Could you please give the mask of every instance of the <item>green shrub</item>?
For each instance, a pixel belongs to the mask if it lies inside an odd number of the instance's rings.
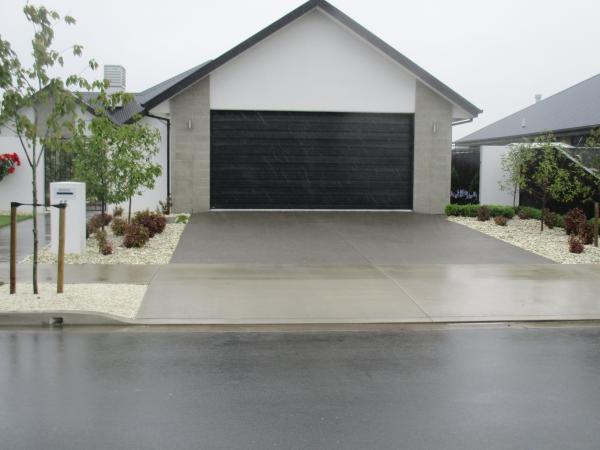
[[[494,219],[495,224],[501,226],[506,226],[508,222],[509,219],[507,217],[503,216],[495,216]]]
[[[542,214],[541,210],[536,208],[530,207],[519,207],[518,209],[520,218],[522,214],[526,219],[530,219],[541,220],[542,216]]]
[[[180,223],[187,224],[189,219],[188,216],[184,215],[178,215],[175,221],[175,223]],[[456,206],[454,205],[448,205],[451,206]]]
[[[158,234],[162,233],[166,226],[166,220],[165,216],[159,213],[148,211],[150,210],[146,210],[135,213],[132,223],[146,227],[148,231],[151,238]]]
[[[128,226],[123,243],[126,248],[141,248],[146,244],[150,237],[149,231],[145,226],[133,223]]]
[[[120,217],[115,217],[112,222],[111,227],[112,230],[115,236],[123,236],[126,232],[128,225],[127,221],[124,219]]]
[[[451,204],[446,206],[445,213],[448,216],[473,217],[477,217],[477,212],[481,205],[463,205]],[[515,216],[515,208],[509,206],[497,205],[482,205],[489,209],[490,217],[500,216],[504,216],[510,219]]]

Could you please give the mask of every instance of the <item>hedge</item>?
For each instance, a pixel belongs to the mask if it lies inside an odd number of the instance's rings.
[[[477,217],[477,209],[482,205],[472,205],[474,204],[464,205],[451,204],[446,206],[445,212],[447,216]],[[502,216],[510,218],[514,217],[516,213],[514,207],[499,205],[486,205],[490,211],[491,217]]]
[[[534,220],[541,220],[542,212],[540,209],[531,207],[520,207],[514,208],[509,206],[497,205],[486,205],[490,211],[491,217],[502,216],[510,218],[514,217],[516,215],[516,211],[523,210],[528,212],[530,217]],[[450,216],[477,217],[477,209],[483,205],[470,204],[466,205],[450,204],[445,207],[445,215]],[[559,214],[556,227],[560,228],[564,228],[564,217]],[[594,220],[592,217],[588,222],[593,226],[594,224]]]

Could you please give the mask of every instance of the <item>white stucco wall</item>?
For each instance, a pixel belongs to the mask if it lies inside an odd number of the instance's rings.
[[[414,76],[334,19],[317,9],[308,13],[214,71],[210,76],[210,109],[321,111],[378,112],[414,113],[416,81]]]
[[[10,211],[10,202],[32,203],[32,180],[31,169],[27,162],[26,156],[19,139],[5,127],[0,130],[0,153],[17,153],[21,161],[21,166],[17,167],[14,173],[7,175],[4,179],[0,181],[0,211]],[[38,202],[43,203],[45,198],[44,191],[44,165],[42,160],[38,169],[37,175],[38,187]],[[20,206],[18,212],[27,212],[31,211],[31,207],[27,206]]]
[[[504,181],[506,177],[505,173],[502,169],[501,162],[502,158],[509,149],[505,146],[481,146],[480,159],[480,204],[487,204],[504,205],[513,206],[513,190],[507,190],[504,191],[500,189],[500,183]],[[518,194],[517,196],[517,205],[518,203]]]

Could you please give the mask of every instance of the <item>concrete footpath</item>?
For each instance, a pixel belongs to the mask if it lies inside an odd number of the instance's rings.
[[[149,266],[87,265],[66,265],[66,283],[121,283],[150,285],[135,320],[122,320],[130,324],[226,324],[239,325],[262,324],[427,323],[467,322],[600,320],[600,265],[521,264],[455,265],[291,265],[209,264],[172,264]],[[75,311],[60,311],[66,323],[107,323],[107,316],[80,315]],[[0,315],[0,323],[40,323],[34,314],[16,315],[9,313]],[[40,282],[53,282],[55,278],[55,265],[40,265]],[[30,283],[31,265],[19,265],[18,281]],[[7,281],[8,265],[0,264],[0,279]],[[38,315],[46,320],[57,314]]]
[[[403,323],[580,320],[600,320],[600,265],[556,265],[552,264],[518,265],[364,265],[344,266],[172,264],[159,268],[150,285],[137,317],[137,323],[152,324],[253,324],[318,323]]]

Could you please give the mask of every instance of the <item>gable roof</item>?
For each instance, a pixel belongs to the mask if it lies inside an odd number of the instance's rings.
[[[175,95],[192,84],[198,81],[216,69],[240,54],[315,8],[319,8],[349,28],[361,37],[398,63],[411,73],[422,82],[454,104],[458,106],[474,117],[483,111],[477,107],[405,56],[386,43],[325,0],[310,0],[212,61],[177,76],[177,81],[166,84],[159,89],[157,85],[155,90],[141,101],[141,105],[147,111]]]
[[[533,136],[549,132],[557,133],[592,128],[600,126],[600,73],[552,96],[538,102],[460,139],[455,143],[462,144],[474,144],[498,141],[514,141],[524,137]]]

